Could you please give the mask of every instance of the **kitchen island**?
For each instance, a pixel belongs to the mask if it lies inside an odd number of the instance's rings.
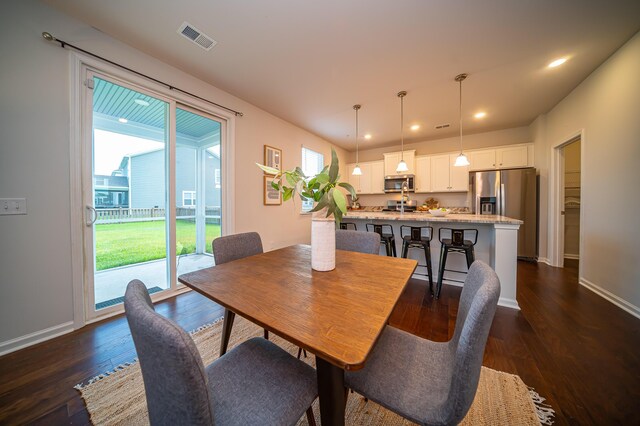
[[[396,241],[396,248],[399,256],[402,251],[402,240],[400,232],[400,225],[417,226],[433,226],[433,232],[431,248],[434,287],[438,278],[440,247],[438,236],[439,229],[443,227],[462,229],[478,229],[478,241],[475,247],[475,258],[483,261],[490,265],[496,272],[501,282],[501,294],[498,304],[510,308],[519,309],[516,297],[518,230],[523,221],[502,216],[466,214],[452,214],[442,217],[436,217],[427,212],[413,212],[409,213],[368,211],[369,212],[350,211],[344,215],[343,221],[356,223],[358,230],[366,231],[365,224],[370,223],[378,224],[385,223],[392,225]],[[464,256],[450,255],[447,260],[447,270],[467,271],[466,262]],[[461,283],[451,280],[464,281],[466,274],[446,271],[443,283],[461,286]],[[420,265],[425,263],[423,250],[409,250],[408,258],[417,259]],[[426,276],[420,274],[426,273],[426,268],[418,266],[414,278],[427,280]]]

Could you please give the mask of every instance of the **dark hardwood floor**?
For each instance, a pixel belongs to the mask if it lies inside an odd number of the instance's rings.
[[[577,269],[575,264],[562,269],[528,263],[518,262],[518,299],[522,311],[498,307],[485,353],[484,366],[520,375],[526,384],[535,388],[556,409],[556,425],[575,424],[640,424],[640,411],[637,406],[640,399],[640,321],[577,284]],[[126,320],[122,316],[91,325],[72,333],[0,358],[0,424],[89,424],[89,419],[82,400],[73,386],[135,358],[135,352]],[[433,340],[446,340],[452,336],[461,288],[444,286],[440,300],[435,301],[428,295],[424,281],[411,280],[391,318],[391,325]],[[175,320],[185,329],[190,330],[221,317],[223,309],[193,291],[158,304],[158,311]]]

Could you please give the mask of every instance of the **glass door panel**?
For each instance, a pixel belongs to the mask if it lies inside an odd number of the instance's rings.
[[[88,209],[92,210],[94,222],[91,229],[90,238],[93,266],[93,304],[96,312],[122,303],[127,283],[133,279],[141,279],[152,294],[169,288],[167,257],[167,196],[166,175],[169,111],[169,103],[146,94],[93,75],[91,165],[92,183],[90,200],[86,200]]]
[[[211,246],[212,240],[220,235],[221,217],[221,198],[220,123],[207,115],[184,107],[177,107],[176,112],[176,201],[176,237],[177,275],[212,266],[213,262]]]

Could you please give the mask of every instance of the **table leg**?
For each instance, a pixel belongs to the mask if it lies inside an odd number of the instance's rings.
[[[345,423],[345,417],[346,397],[344,383],[344,370],[316,356],[316,363],[319,397],[321,426],[332,425],[343,426]]]
[[[223,324],[223,328],[221,338],[220,353],[219,357],[226,353],[231,332],[235,316],[235,313],[227,309],[225,309]]]

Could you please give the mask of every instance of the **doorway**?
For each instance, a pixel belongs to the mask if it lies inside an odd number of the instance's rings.
[[[172,98],[94,70],[86,69],[82,180],[85,217],[83,234],[84,246],[84,292],[86,320],[90,321],[120,312],[127,284],[133,279],[141,279],[150,294],[170,295],[183,287],[177,283],[177,275],[212,266],[211,240],[220,236],[223,221],[222,196],[222,136],[224,132],[224,120],[181,103]]]
[[[564,262],[565,266],[576,266],[580,258],[580,220],[581,198],[581,140],[578,139],[562,147],[562,151],[564,175],[563,195],[564,229]]]

